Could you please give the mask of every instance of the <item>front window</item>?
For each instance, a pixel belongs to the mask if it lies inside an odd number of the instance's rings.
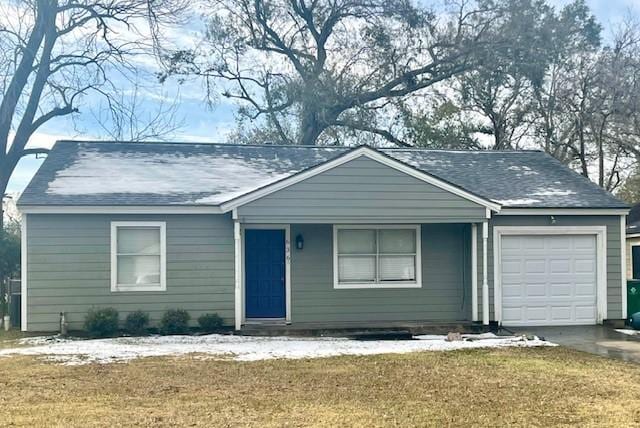
[[[111,222],[111,254],[112,270],[111,287],[112,291],[162,291],[166,289],[165,259],[166,255],[165,222]]]
[[[334,288],[351,288],[420,287],[420,226],[334,226]]]

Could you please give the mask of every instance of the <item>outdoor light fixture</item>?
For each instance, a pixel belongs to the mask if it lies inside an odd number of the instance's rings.
[[[555,216],[550,216],[550,220],[551,224],[556,224],[556,220]]]
[[[295,239],[296,247],[298,250],[302,250],[304,246],[304,240],[302,235],[300,234],[298,234]]]

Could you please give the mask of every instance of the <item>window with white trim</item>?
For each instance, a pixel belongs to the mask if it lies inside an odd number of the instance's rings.
[[[111,222],[111,291],[166,291],[166,224],[162,222]]]
[[[410,288],[421,287],[420,244],[420,225],[378,226],[363,226],[359,225],[349,226],[335,225],[334,230],[334,288]]]

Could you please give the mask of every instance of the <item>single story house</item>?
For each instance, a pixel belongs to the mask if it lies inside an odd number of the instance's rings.
[[[23,215],[22,329],[33,331],[57,331],[61,311],[73,329],[80,328],[89,307],[115,307],[122,315],[141,308],[156,322],[168,308],[185,308],[195,318],[202,313],[215,312],[236,329],[260,324],[334,328],[466,321],[519,326],[594,324],[626,318],[624,221],[629,206],[549,156],[539,151],[454,151],[399,148],[266,146],[211,144],[58,141],[22,195],[18,205]]]
[[[640,279],[640,203],[632,207],[627,217],[626,238],[627,244],[626,255],[627,279]]]

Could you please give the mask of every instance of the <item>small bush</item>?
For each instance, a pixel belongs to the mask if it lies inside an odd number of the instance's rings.
[[[166,311],[163,316],[160,323],[162,334],[180,334],[188,332],[188,325],[190,318],[190,316],[186,310],[182,309],[174,309]]]
[[[209,314],[204,314],[200,316],[197,320],[202,330],[203,331],[209,333],[215,332],[221,329],[223,325],[223,320],[218,314],[214,313],[207,313]]]
[[[133,335],[138,335],[145,334],[150,321],[149,315],[147,313],[140,310],[129,313],[126,318],[124,325],[127,332]]]
[[[107,308],[97,309],[91,308],[86,315],[84,325],[85,330],[92,336],[97,337],[113,336],[118,330],[118,311],[113,308],[109,307]]]

